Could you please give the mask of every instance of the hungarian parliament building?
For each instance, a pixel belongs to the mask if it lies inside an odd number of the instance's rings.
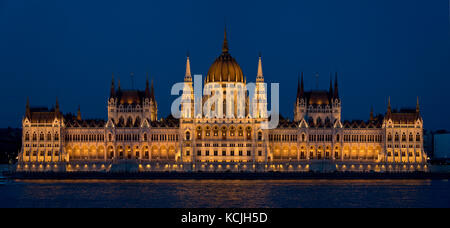
[[[423,147],[423,126],[418,99],[416,108],[395,110],[391,109],[390,99],[384,115],[374,115],[372,110],[367,121],[345,121],[341,119],[341,99],[338,86],[338,74],[330,85],[329,90],[304,90],[303,74],[299,79],[293,121],[281,117],[274,128],[265,128],[262,123],[270,121],[265,83],[262,68],[262,60],[259,56],[254,95],[237,96],[237,91],[228,92],[218,104],[213,104],[211,108],[217,111],[214,115],[194,112],[199,103],[203,105],[210,95],[204,95],[199,98],[194,95],[193,85],[195,81],[191,75],[190,62],[188,55],[184,79],[180,117],[158,118],[158,107],[152,82],[146,81],[145,90],[130,90],[121,88],[120,82],[116,85],[113,77],[107,105],[108,120],[84,119],[79,108],[77,114],[62,114],[57,99],[53,109],[30,107],[28,99],[22,123],[23,131],[22,146],[16,166],[16,171],[35,172],[405,172],[428,171],[427,157]],[[205,89],[232,87],[236,90],[246,87],[247,81],[240,66],[229,52],[226,31],[221,55],[215,59],[203,81]],[[237,98],[235,103],[226,100],[232,98]]]

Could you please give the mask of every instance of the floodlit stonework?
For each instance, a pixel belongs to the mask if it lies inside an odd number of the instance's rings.
[[[293,121],[281,118],[276,129],[263,129],[260,123],[268,121],[267,95],[262,68],[262,61],[259,57],[254,96],[245,95],[238,100],[239,89],[247,85],[246,79],[239,65],[229,53],[227,40],[225,35],[222,53],[210,68],[204,81],[206,89],[233,87],[232,95],[223,93],[223,101],[211,106],[217,113],[196,114],[196,105],[207,103],[209,96],[218,95],[213,93],[199,98],[194,96],[189,56],[187,60],[181,107],[181,117],[177,119],[171,116],[158,119],[157,113],[158,109],[152,82],[150,87],[147,79],[145,91],[121,89],[119,81],[117,89],[113,78],[107,107],[108,117],[107,121],[83,119],[79,109],[77,115],[62,115],[57,101],[54,109],[40,108],[31,108],[28,100],[23,121],[23,143],[16,171],[47,172],[51,171],[64,172],[91,171],[118,172],[155,172],[168,171],[191,172],[199,171],[206,172],[307,172],[311,171],[326,172],[344,171],[361,172],[400,172],[427,171],[427,157],[423,149],[423,125],[418,100],[416,109],[391,110],[390,100],[385,115],[374,116],[372,111],[367,121],[342,121],[341,116],[341,99],[339,95],[337,74],[328,91],[304,91],[303,75],[299,81]],[[231,106],[227,99],[232,99]]]

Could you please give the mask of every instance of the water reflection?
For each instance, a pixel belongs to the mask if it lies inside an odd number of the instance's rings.
[[[375,207],[450,207],[450,198],[447,193],[450,186],[449,181],[413,180],[270,180],[128,180],[17,180],[12,183],[0,188],[0,207],[181,207],[210,208],[233,207],[276,207]]]

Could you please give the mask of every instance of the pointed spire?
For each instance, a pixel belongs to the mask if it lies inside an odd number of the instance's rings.
[[[300,94],[300,98],[303,98],[304,96],[304,88],[303,75],[303,71],[301,74],[301,87]]]
[[[388,101],[388,106],[387,115],[390,115],[392,113],[391,106],[391,101],[389,96]]]
[[[115,92],[114,77],[114,73],[112,73],[112,79],[110,91],[110,98],[116,97],[115,96]]]
[[[334,97],[333,91],[332,80],[332,73],[330,73],[330,80],[329,95],[330,97]]]
[[[56,97],[55,113],[56,114],[58,115],[60,112],[58,98]]]
[[[374,117],[373,106],[371,108],[370,117],[370,121],[374,121]]]
[[[147,79],[146,77],[146,85],[145,94],[146,98],[150,98],[151,97],[150,94],[149,83],[148,76],[148,72],[146,75]]]
[[[335,82],[334,95],[334,99],[339,99],[338,84],[338,74],[336,71],[335,76]]]
[[[227,39],[227,35],[226,24],[225,26],[224,33],[224,38],[223,47],[222,49],[223,53],[228,53],[229,51],[228,43]]]
[[[420,113],[420,108],[419,101],[419,97],[417,97],[416,111],[416,113]]]
[[[116,91],[120,92],[121,88],[120,79],[118,79],[118,90]]]
[[[151,85],[151,91],[150,89],[151,93],[150,96],[153,101],[155,101],[154,89],[154,85],[153,80],[152,78]]]
[[[259,55],[258,68],[256,82],[264,82],[264,80],[262,68],[262,61],[261,52]]]
[[[192,82],[192,77],[191,73],[190,64],[189,51],[187,54],[186,66],[185,79],[184,77],[185,82]]]
[[[30,106],[29,99],[27,96],[26,111],[26,117],[31,118]]]
[[[77,120],[80,121],[82,120],[81,116],[80,105],[78,107],[77,116]]]

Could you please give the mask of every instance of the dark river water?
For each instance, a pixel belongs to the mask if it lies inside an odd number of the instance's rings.
[[[162,207],[179,208],[221,208],[225,207],[240,208],[254,207],[259,208],[300,208],[325,207],[450,207],[450,182],[446,180],[291,180],[270,181],[264,180],[131,180],[35,180],[30,181],[16,180],[0,187],[0,207],[131,207],[158,208]]]

